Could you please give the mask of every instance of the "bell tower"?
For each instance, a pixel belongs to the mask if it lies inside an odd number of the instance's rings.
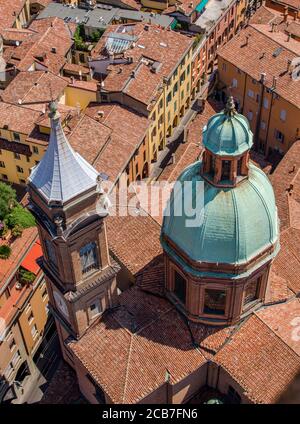
[[[108,214],[106,209],[98,172],[76,152],[71,147],[63,131],[59,113],[55,103],[51,103],[49,116],[51,121],[51,134],[48,148],[43,158],[37,166],[33,169],[28,181],[28,189],[30,197],[30,208],[36,219],[43,250],[43,258],[40,264],[45,274],[49,293],[51,310],[55,318],[64,357],[72,366],[72,359],[64,343],[70,336],[80,338],[86,331],[101,315],[105,310],[115,305],[117,300],[116,275],[120,267],[110,258],[108,248],[105,223],[105,218]]]

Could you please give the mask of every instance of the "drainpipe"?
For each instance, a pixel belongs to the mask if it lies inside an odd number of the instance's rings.
[[[264,90],[264,84],[266,79],[266,75],[265,73],[261,73],[260,84],[261,84],[260,95],[258,110],[256,125],[255,132],[254,143],[254,147],[257,152],[259,149],[259,139],[258,141],[259,134],[260,124],[262,109],[263,98]]]
[[[266,137],[265,141],[266,145],[265,149],[267,149],[268,141],[269,129],[271,116],[272,112],[273,100],[273,92],[272,90],[271,97],[270,106],[270,110],[268,119],[267,130]],[[265,156],[268,156],[268,151],[265,150]]]

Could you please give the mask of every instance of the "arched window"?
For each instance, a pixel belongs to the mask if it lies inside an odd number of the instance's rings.
[[[57,258],[56,256],[54,247],[51,241],[47,239],[46,238],[45,243],[46,251],[49,262],[53,264],[56,268],[57,266]]]
[[[174,269],[174,293],[180,301],[184,304],[185,304],[186,300],[186,279],[180,274],[176,271]]]
[[[227,160],[222,160],[222,173],[221,180],[230,180],[230,175],[231,161]]]
[[[206,289],[205,291],[204,306],[204,313],[206,314],[219,315],[224,315],[225,313],[226,301],[226,293],[224,290],[210,289]]]
[[[84,274],[89,272],[92,270],[97,268],[98,266],[97,250],[95,242],[91,242],[86,245],[80,249],[80,256],[82,273]]]

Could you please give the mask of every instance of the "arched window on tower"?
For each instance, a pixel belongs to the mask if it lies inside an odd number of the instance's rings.
[[[184,304],[185,304],[186,300],[186,279],[180,274],[175,270],[174,271],[174,293],[180,301]]]
[[[221,180],[230,180],[230,175],[231,161],[227,160],[222,160],[222,171]]]
[[[217,315],[225,315],[226,301],[226,293],[224,290],[212,289],[205,289],[204,304],[204,308],[203,312],[206,314]]]
[[[91,242],[81,248],[79,253],[80,255],[82,273],[85,274],[97,268],[98,268],[98,258],[96,244],[95,242]]]
[[[49,262],[56,267],[57,267],[57,258],[56,256],[54,247],[51,241],[47,239],[45,240],[45,244],[48,260]]]

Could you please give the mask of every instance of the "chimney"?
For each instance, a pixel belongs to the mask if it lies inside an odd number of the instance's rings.
[[[290,72],[291,68],[292,61],[290,60],[288,60],[287,63],[287,72]]]
[[[74,77],[72,76],[71,75],[70,80],[71,84],[74,84]]]
[[[81,82],[82,80],[82,72],[83,71],[79,70],[79,76]]]
[[[271,25],[271,32],[275,32],[274,29],[275,25],[276,24],[272,22]]]
[[[288,33],[287,42],[289,42],[291,38],[291,33]]]
[[[260,80],[263,85],[266,81],[266,73],[262,72],[261,75],[261,76]]]
[[[249,37],[247,34],[246,39],[244,46],[248,46],[249,41]]]
[[[287,22],[288,16],[288,6],[285,6],[284,11],[284,22]]]
[[[277,77],[274,76],[273,79],[273,87],[271,88],[276,89],[277,81]]]

